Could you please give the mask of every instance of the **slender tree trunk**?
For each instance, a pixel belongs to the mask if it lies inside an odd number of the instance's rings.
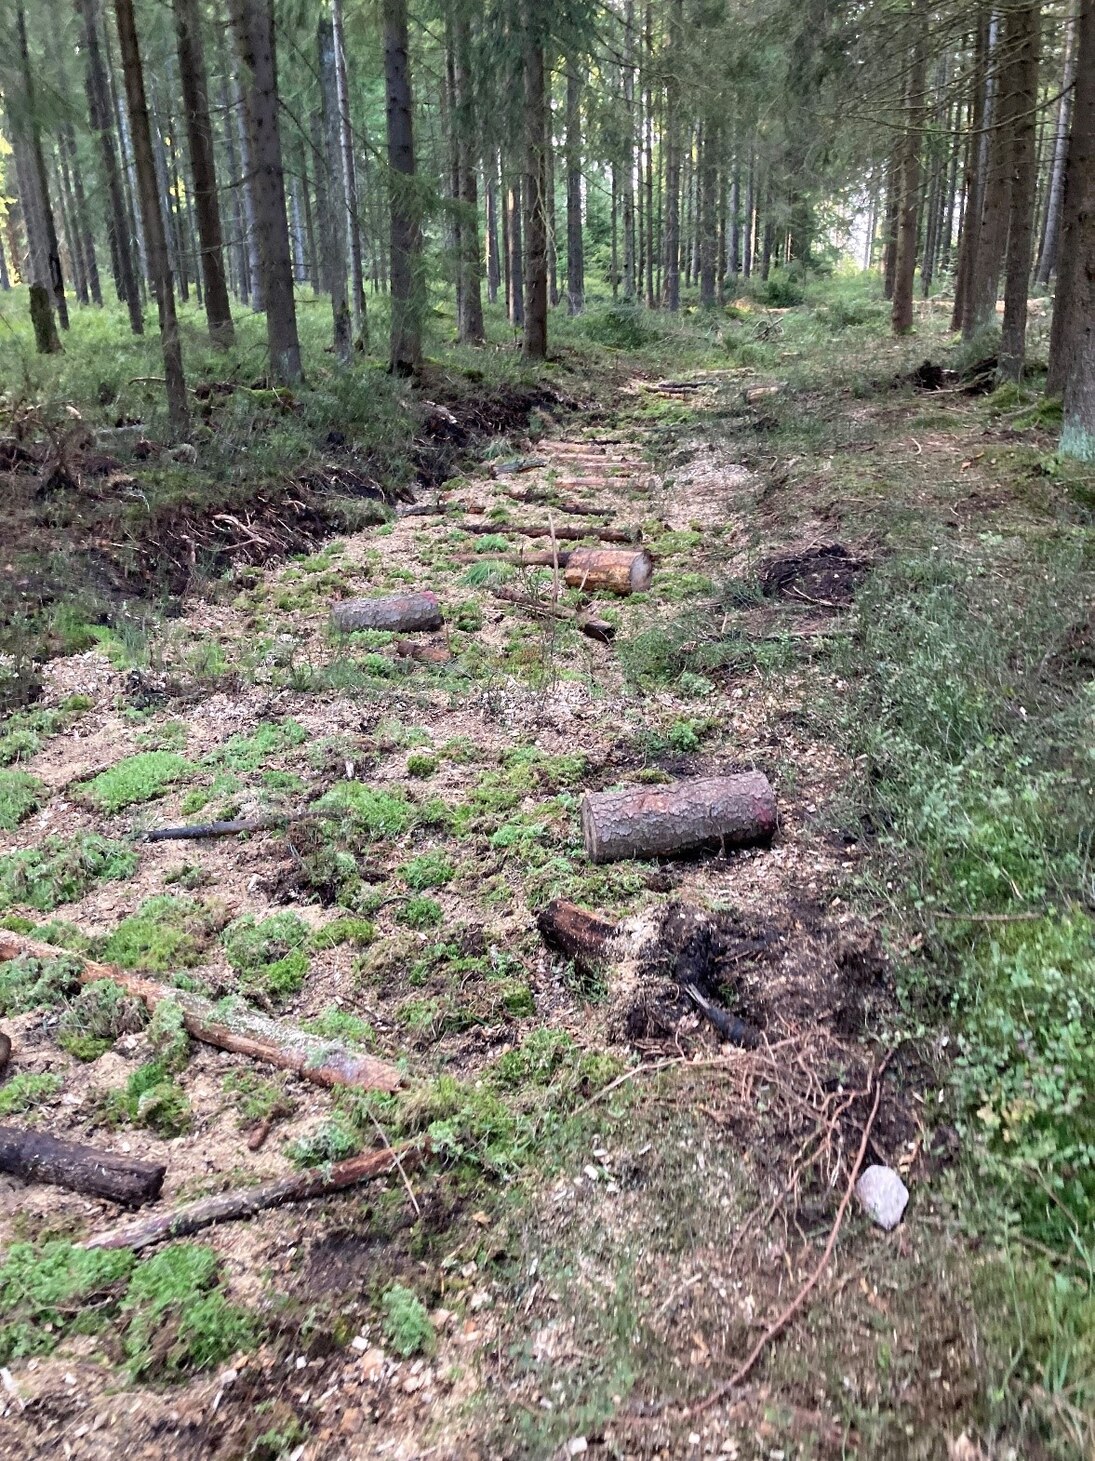
[[[325,168],[329,183],[329,193],[336,198],[336,214],[343,200],[342,131],[339,118],[339,97],[335,59],[336,44],[331,19],[325,15],[319,19],[317,30],[317,51],[322,103]],[[333,322],[333,347],[337,362],[345,367],[351,362],[353,354],[352,319],[347,294],[346,231],[342,228],[329,226],[322,230],[324,253],[324,273],[330,287]]]
[[[27,178],[36,195],[35,202],[41,229],[39,248],[45,250],[46,278],[37,280],[49,289],[61,329],[68,330],[69,322],[55,221],[50,198],[48,179],[38,120],[35,90],[29,55],[24,4],[19,0],[16,9],[16,19],[23,98],[25,113],[22,125],[25,131],[28,165],[33,178]]]
[[[357,174],[352,123],[350,111],[342,7],[342,0],[331,0],[343,157],[343,163],[351,286],[350,298],[355,338],[364,349],[368,349],[368,330],[364,284],[362,246],[358,201]]]
[[[545,182],[549,300],[551,307],[557,306],[560,299],[558,280],[558,259],[556,243],[555,161],[554,142],[554,108],[550,70],[547,69],[545,87],[545,134],[544,138]]]
[[[212,127],[209,109],[207,80],[201,34],[198,0],[174,0],[179,71],[193,184],[193,194],[200,244],[201,271],[204,283],[204,306],[211,339],[218,344],[231,345],[235,338],[225,271]]]
[[[171,426],[177,434],[185,434],[189,427],[189,411],[169,259],[163,218],[160,210],[150,121],[132,0],[114,0],[144,229],[152,267],[165,369],[167,402]]]
[[[567,75],[566,149],[567,181],[567,268],[568,314],[579,315],[584,309],[585,292],[582,193],[581,96],[583,83],[576,67],[570,66]]]
[[[62,350],[52,303],[48,243],[39,191],[37,172],[29,142],[19,131],[14,131],[13,142],[17,185],[27,243],[27,265],[23,274],[30,291],[30,311],[38,354],[58,353]]]
[[[219,93],[224,130],[224,143],[228,167],[232,234],[230,256],[234,261],[238,296],[245,304],[249,301],[251,293],[248,241],[249,236],[247,203],[250,198],[249,186],[242,176],[237,144],[239,134],[237,103],[230,101],[227,83],[222,79]],[[238,89],[233,84],[233,97],[238,98]]]
[[[479,208],[476,160],[478,151],[478,126],[475,108],[470,31],[466,17],[460,15],[454,23],[454,77],[455,85],[453,122],[457,146],[458,201],[461,212],[460,304],[458,316],[458,339],[462,344],[484,344],[485,336],[481,287],[482,253],[479,229]]]
[[[1084,460],[1095,460],[1095,4],[1084,0],[1079,11],[1076,34],[1076,80],[1063,190],[1058,275],[1051,334],[1047,392],[1064,395],[1065,415],[1061,451]]]
[[[246,250],[248,290],[252,312],[259,313],[265,309],[256,189],[258,185],[256,161],[253,146],[249,96],[243,82],[238,53],[234,53],[232,77],[237,134],[240,152],[241,180],[240,192]]]
[[[256,168],[253,193],[259,229],[263,295],[267,321],[267,336],[271,373],[276,380],[289,384],[298,382],[303,374],[297,328],[281,143],[273,0],[232,0],[232,14],[247,95],[253,157]]]
[[[954,304],[951,321],[951,331],[964,330],[972,309],[972,284],[979,244],[989,141],[984,127],[991,118],[992,90],[989,66],[994,21],[983,7],[977,25],[970,83],[969,134],[966,149],[964,198],[965,204],[958,245]]]
[[[926,84],[928,11],[926,0],[916,0],[909,22],[913,28],[910,52],[910,68],[907,92],[907,126],[900,153],[899,194],[900,198],[891,321],[894,334],[908,333],[913,327],[913,303],[921,181],[921,157],[922,135],[926,118],[925,93]]]
[[[885,300],[893,301],[894,291],[898,228],[901,196],[902,141],[895,143],[888,161],[886,179],[886,201],[882,255],[883,291]]]
[[[492,147],[487,164],[486,210],[487,216],[487,277],[488,299],[491,304],[497,303],[502,271],[500,263],[499,242],[499,206],[500,186],[497,153]]]
[[[753,251],[755,203],[755,155],[751,149],[747,181],[742,262],[743,276],[748,279],[751,275],[753,264]]]
[[[523,352],[526,359],[541,360],[547,356],[548,252],[546,195],[548,182],[546,150],[546,109],[545,60],[538,0],[523,0],[523,61],[526,140],[525,217],[525,271]]]
[[[971,281],[969,314],[963,325],[963,335],[970,339],[981,329],[994,323],[1001,270],[1006,252],[1011,176],[1010,170],[1017,90],[1016,57],[1009,52],[1007,44],[1003,39],[992,48],[992,64],[996,71],[991,113],[986,107],[986,128],[991,124],[986,177],[977,252]]]
[[[1015,111],[1005,279],[1005,302],[999,365],[1001,378],[1020,381],[1025,360],[1027,309],[1033,250],[1033,219],[1037,178],[1036,113],[1038,94],[1040,6],[1039,0],[1009,10],[1004,42],[1015,54]]]
[[[617,301],[619,288],[619,266],[618,211],[619,190],[616,165],[613,161],[610,165],[611,182],[610,225],[610,284],[613,300]]]
[[[110,103],[110,115],[115,118],[123,170],[129,236],[133,239],[136,256],[136,273],[142,302],[147,299],[151,278],[151,269],[140,204],[136,162],[127,107],[123,94],[117,87],[110,26],[105,24],[103,30],[106,63],[105,67]]]
[[[331,293],[332,281],[328,263],[328,239],[334,227],[329,197],[332,175],[332,163],[328,155],[325,127],[326,110],[313,114],[311,130],[312,154],[314,161],[315,195],[315,225],[319,239],[318,254],[318,292]],[[345,266],[342,277],[345,282]],[[321,74],[321,88],[324,81]]]
[[[653,100],[653,8],[651,0],[646,1],[644,31],[644,51],[645,55],[643,97],[643,143],[645,150],[645,244],[646,266],[646,306],[651,309],[656,307],[654,210],[655,186]]]
[[[390,176],[391,244],[391,334],[390,369],[393,374],[407,376],[416,374],[421,363],[422,282],[421,278],[419,209],[416,194],[412,91],[408,49],[406,0],[383,0],[383,20],[387,110],[388,155]]]
[[[669,21],[668,70],[666,82],[666,155],[665,260],[664,299],[666,307],[674,312],[680,309],[680,195],[681,139],[680,96],[683,32],[683,0],[669,0]]]
[[[1072,115],[1076,66],[1075,44],[1076,34],[1076,19],[1071,16],[1066,33],[1060,98],[1058,104],[1051,165],[1042,236],[1036,273],[1036,285],[1046,289],[1056,266],[1061,217],[1065,163]]]
[[[11,290],[11,284],[2,235],[0,235],[0,290],[7,292]]]
[[[623,111],[626,129],[626,145],[621,161],[623,186],[622,209],[623,251],[623,292],[626,302],[634,301],[636,291],[636,242],[634,164],[634,33],[635,11],[634,0],[627,0],[624,15],[624,29],[622,73],[623,79]]]
[[[713,119],[709,116],[704,124],[703,147],[699,164],[699,207],[700,303],[703,308],[713,308],[716,303],[716,282],[718,243],[718,158],[719,138]]]
[[[83,241],[76,223],[72,176],[64,146],[59,144],[54,160],[54,172],[57,185],[56,191],[59,201],[63,232],[69,255],[74,288],[78,303],[86,307],[89,303],[86,267],[83,246]]]

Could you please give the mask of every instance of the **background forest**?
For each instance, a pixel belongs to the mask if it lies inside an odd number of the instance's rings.
[[[17,1173],[19,1143],[73,1139],[160,1166],[163,1194],[131,1222],[106,1200],[37,1180],[0,1185],[0,1420],[11,1455],[112,1457],[121,1426],[142,1454],[201,1458],[807,1456],[1090,1458],[1095,1429],[1095,0],[0,0],[0,1120],[0,1171]],[[771,842],[597,863],[583,838],[586,800],[747,774],[767,776],[780,818]],[[658,955],[610,963],[551,941],[560,903],[608,940],[637,920]],[[903,1223],[883,1234],[852,1196],[866,1163],[898,1172],[911,1195]],[[358,595],[405,604],[430,591],[423,628],[354,623]],[[568,571],[569,554],[625,558],[625,583]],[[179,1234],[169,1224],[210,1198],[233,1209]]]

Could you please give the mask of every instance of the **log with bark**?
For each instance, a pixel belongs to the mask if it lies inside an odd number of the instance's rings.
[[[421,644],[411,640],[397,639],[392,646],[393,654],[398,658],[409,658],[421,663],[436,664],[446,664],[453,658],[447,647],[439,644]]]
[[[219,1222],[249,1218],[259,1212],[290,1203],[325,1196],[397,1170],[405,1173],[419,1163],[425,1150],[423,1145],[409,1144],[399,1148],[386,1147],[353,1157],[331,1166],[200,1199],[168,1212],[158,1213],[93,1236],[79,1245],[86,1249],[130,1249],[136,1251],[166,1240],[187,1236]]]
[[[81,1144],[57,1139],[37,1131],[0,1125],[0,1171],[12,1174],[27,1182],[49,1183],[88,1196],[105,1199],[124,1206],[135,1207],[157,1200],[166,1170],[166,1164],[142,1161]]]
[[[242,1004],[227,1010],[200,995],[162,984],[116,966],[81,959],[80,983],[111,980],[153,1012],[163,1001],[172,1001],[180,1007],[187,1032],[199,1042],[288,1070],[321,1087],[347,1086],[392,1092],[402,1084],[402,1074],[391,1064],[278,1022]],[[0,930],[0,963],[23,956],[39,959],[73,958],[71,951]]]
[[[563,954],[580,968],[592,973],[602,967],[606,961],[608,944],[616,932],[616,925],[565,899],[555,899],[537,914],[537,927],[545,943],[551,948]]]
[[[550,491],[536,491],[531,488],[528,492],[506,491],[504,495],[515,501],[525,504],[547,506],[567,515],[597,517],[607,524],[612,516],[605,508],[570,500],[559,501]]]
[[[4,1032],[0,1031],[0,1072],[1,1074],[9,1063],[12,1049],[12,1043],[10,1037]]]
[[[436,595],[427,590],[408,594],[371,598],[349,599],[333,605],[331,612],[332,623],[339,632],[346,633],[367,629],[401,632],[411,632],[439,629],[442,623],[442,612]]]
[[[641,530],[634,526],[619,528],[588,526],[555,525],[554,530],[550,524],[533,524],[498,522],[465,522],[460,524],[461,530],[473,534],[500,534],[517,535],[530,538],[549,538],[553,536],[560,541],[579,541],[588,537],[615,544],[633,544],[641,540]]]
[[[634,788],[619,792],[587,793],[582,804],[582,826],[585,850],[592,863],[601,863],[624,859],[673,855],[717,842],[725,846],[742,846],[769,840],[776,830],[777,812],[774,792],[766,777],[758,771],[728,776],[688,779],[671,786]]]
[[[566,585],[593,592],[602,590],[624,595],[649,589],[652,580],[654,563],[648,550],[602,549],[580,548],[570,550],[472,554],[458,553],[451,556],[454,562],[468,564],[500,561],[521,567],[550,567],[556,565],[565,570]]]

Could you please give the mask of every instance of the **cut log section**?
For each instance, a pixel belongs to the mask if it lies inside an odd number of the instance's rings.
[[[398,658],[409,658],[418,662],[437,665],[448,663],[452,657],[447,647],[440,644],[422,644],[412,640],[397,639],[392,646],[394,655]]]
[[[622,595],[646,591],[651,585],[654,563],[649,551],[581,549],[570,550],[565,567],[566,585],[594,592],[603,590]]]
[[[641,530],[637,527],[616,528],[596,526],[577,526],[557,524],[554,529],[555,539],[566,541],[579,541],[585,538],[595,538],[606,542],[620,544],[633,544],[641,539]],[[553,528],[547,524],[525,524],[501,522],[465,522],[460,524],[461,530],[473,534],[493,534],[516,535],[532,538],[551,538]]]
[[[328,1167],[254,1186],[234,1189],[224,1193],[200,1199],[169,1212],[158,1213],[93,1236],[79,1246],[88,1249],[129,1249],[136,1251],[166,1240],[187,1236],[219,1222],[249,1218],[259,1212],[275,1207],[327,1195],[396,1170],[405,1172],[417,1165],[423,1153],[422,1146],[408,1145],[401,1148],[387,1147],[354,1157]]]
[[[545,943],[571,960],[579,967],[593,973],[606,963],[607,946],[616,931],[616,925],[565,899],[556,899],[545,907],[537,916],[537,926]]]
[[[372,598],[349,599],[334,605],[331,612],[332,623],[339,632],[348,633],[366,629],[372,629],[399,632],[411,632],[439,629],[442,623],[442,611],[436,595],[428,590],[409,594]]]
[[[12,1174],[25,1181],[56,1185],[84,1195],[108,1200],[124,1206],[137,1207],[156,1200],[161,1190],[167,1165],[138,1160],[77,1143],[57,1139],[41,1132],[0,1125],[0,1171]]]
[[[602,863],[631,858],[667,856],[692,850],[714,842],[727,846],[742,846],[769,840],[777,828],[777,810],[774,792],[766,777],[758,771],[724,777],[694,778],[671,786],[635,788],[619,792],[586,794],[582,804],[582,826],[585,850],[592,863]]]
[[[367,1090],[396,1091],[403,1081],[400,1071],[388,1063],[309,1034],[295,1027],[287,1026],[241,1004],[229,1011],[196,994],[165,985],[111,965],[81,960],[80,983],[110,979],[152,1011],[167,999],[179,1005],[187,1032],[197,1041],[290,1071],[321,1087],[352,1086]],[[73,958],[72,952],[23,936],[0,931],[0,963],[25,955],[36,959]]]

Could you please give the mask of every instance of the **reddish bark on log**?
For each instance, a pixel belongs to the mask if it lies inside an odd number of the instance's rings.
[[[594,864],[622,859],[673,855],[717,841],[726,846],[740,846],[768,840],[777,828],[777,810],[773,789],[762,773],[753,772],[725,777],[697,778],[662,787],[645,787],[610,793],[588,793],[582,803],[582,827],[586,853]]]

